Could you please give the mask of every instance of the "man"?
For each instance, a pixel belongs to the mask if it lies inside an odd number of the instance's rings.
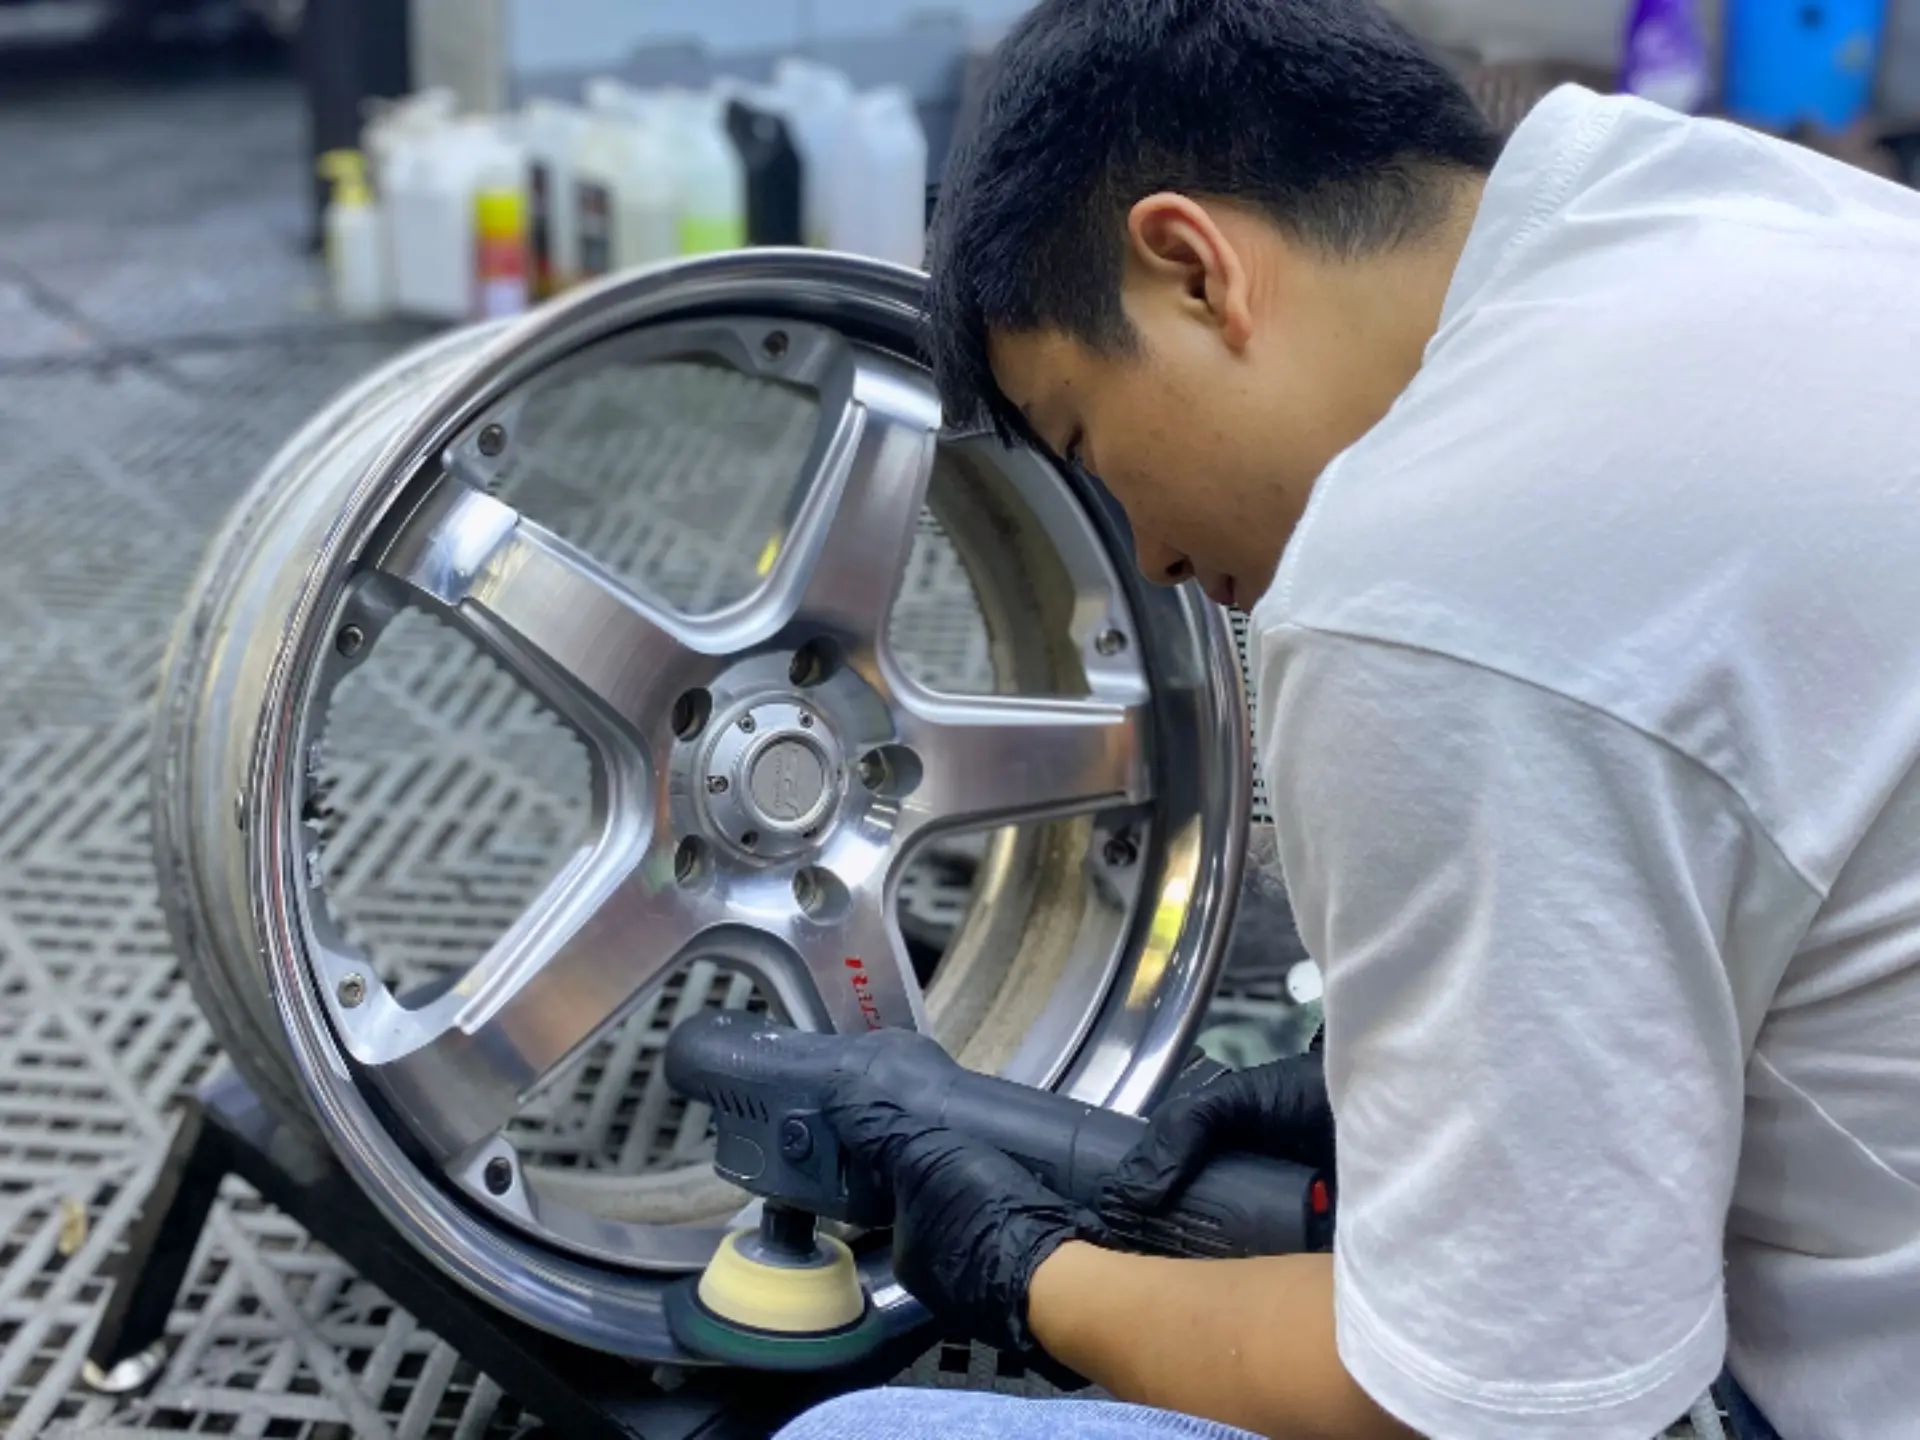
[[[839,1094],[833,1121],[896,1190],[901,1276],[933,1308],[999,1344],[1036,1345],[1122,1399],[1275,1436],[1651,1436],[1729,1367],[1751,1432],[1839,1438],[1920,1435],[1920,433],[1920,205],[1905,191],[1740,129],[1566,88],[1545,100],[1500,152],[1457,84],[1363,0],[1047,0],[1005,42],[977,133],[954,165],[937,232],[930,321],[939,385],[956,422],[983,418],[1096,475],[1131,517],[1142,571],[1252,611],[1259,749],[1302,939],[1326,971],[1325,1077],[1338,1130],[1339,1225],[1333,1256],[1204,1263],[1133,1257],[1007,1161],[856,1085]],[[1330,1140],[1310,1069],[1295,1061],[1163,1119],[1122,1188],[1161,1195],[1210,1143],[1320,1151]],[[1082,1411],[899,1393],[851,1397],[797,1424],[794,1434],[1209,1434],[1202,1422],[1109,1405]]]

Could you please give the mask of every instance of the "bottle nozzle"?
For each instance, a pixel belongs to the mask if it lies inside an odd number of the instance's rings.
[[[372,199],[366,176],[365,158],[359,150],[350,148],[328,150],[318,157],[316,167],[320,175],[333,184],[333,202],[348,209],[368,206]]]

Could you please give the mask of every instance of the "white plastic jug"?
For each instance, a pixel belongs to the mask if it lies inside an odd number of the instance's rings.
[[[377,198],[383,196],[389,180],[388,167],[396,147],[407,140],[428,136],[453,121],[458,102],[453,91],[444,87],[434,87],[388,101],[370,101],[367,120],[362,129],[362,149],[367,161],[367,173]]]
[[[704,94],[670,93],[663,96],[658,107],[668,126],[675,165],[678,253],[686,255],[739,248],[746,243],[746,179],[743,161],[725,127],[725,91],[717,89]]]
[[[859,145],[848,133],[852,126],[853,91],[845,76],[830,68],[795,56],[777,61],[770,93],[782,108],[802,160],[803,231],[808,244],[826,248],[845,248],[848,241],[858,239],[859,222],[845,212],[859,204]]]
[[[524,176],[526,164],[525,149],[493,120],[469,116],[419,134],[401,135],[391,153],[389,191],[381,210],[388,227],[388,256],[394,309],[419,316],[450,320],[467,318],[473,308],[476,243],[474,224],[475,198],[482,177]]]
[[[385,194],[381,211],[386,225],[388,266],[393,308],[402,313],[444,320],[464,319],[470,307],[471,256],[473,248],[471,166],[465,162],[458,138],[448,131],[395,136],[385,164]]]
[[[586,279],[637,265],[654,263],[676,254],[678,210],[675,163],[668,140],[635,91],[615,81],[600,79],[587,83],[588,120],[573,156],[573,205],[579,272]]]
[[[859,97],[853,108],[865,181],[857,210],[861,231],[843,248],[916,268],[924,261],[928,147],[912,98],[903,87],[888,86]]]

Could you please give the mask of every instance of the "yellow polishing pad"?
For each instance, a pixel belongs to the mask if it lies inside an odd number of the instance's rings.
[[[746,1229],[726,1236],[699,1280],[698,1297],[703,1306],[718,1318],[755,1329],[782,1334],[817,1334],[849,1327],[863,1317],[865,1301],[851,1252],[843,1242],[829,1236],[818,1236],[822,1263],[795,1267],[775,1266],[752,1259],[740,1250],[740,1242],[756,1233]]]

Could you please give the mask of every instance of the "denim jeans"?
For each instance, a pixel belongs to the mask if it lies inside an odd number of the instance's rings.
[[[1236,1428],[1188,1416],[1108,1401],[1056,1399],[1039,1400],[972,1391],[889,1388],[850,1393],[818,1406],[782,1429],[774,1440],[1258,1440]],[[1730,1440],[1782,1440],[1729,1373],[1724,1373],[1713,1389],[1727,1420]]]
[[[1258,1440],[1246,1431],[1193,1417],[1109,1401],[1065,1399],[1031,1399],[976,1391],[885,1388],[846,1394],[812,1409],[778,1432],[774,1440]]]

